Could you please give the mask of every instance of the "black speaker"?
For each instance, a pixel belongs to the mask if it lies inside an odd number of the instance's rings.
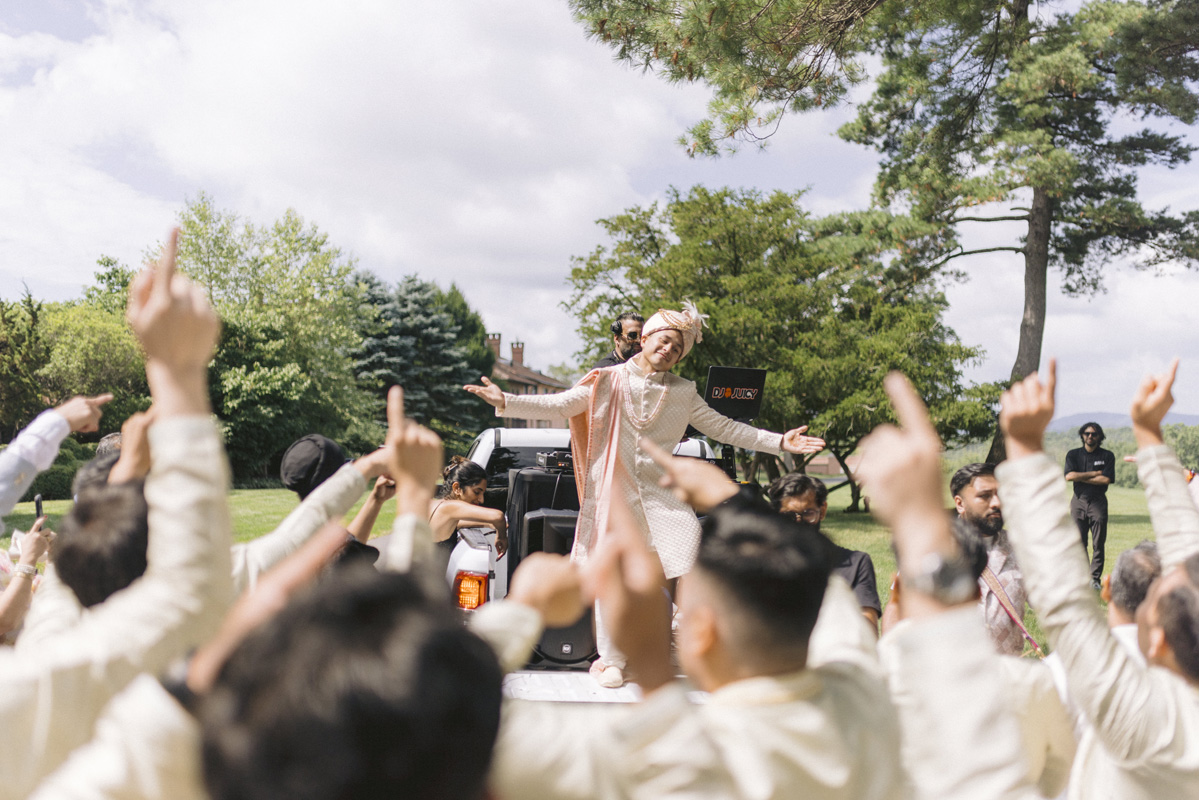
[[[545,666],[552,665],[586,667],[598,656],[595,645],[594,614],[589,606],[580,619],[573,625],[563,628],[547,628],[534,649],[534,654],[529,666]]]
[[[546,629],[536,646],[529,666],[564,665],[583,667],[597,656],[593,614],[589,608],[576,623],[568,627]],[[579,511],[543,508],[524,514],[521,526],[521,540],[524,553],[541,552],[568,555],[573,545]]]

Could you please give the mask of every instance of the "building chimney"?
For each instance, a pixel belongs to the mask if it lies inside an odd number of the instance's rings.
[[[498,361],[500,357],[501,337],[501,333],[487,333],[487,345],[493,353],[495,359]]]
[[[513,342],[511,345],[511,362],[513,366],[523,366],[523,352],[524,346],[523,342]]]

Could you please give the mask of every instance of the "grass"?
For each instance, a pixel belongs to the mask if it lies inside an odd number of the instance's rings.
[[[229,503],[232,520],[234,540],[238,542],[250,541],[272,531],[298,504],[297,495],[285,489],[243,490],[230,491]],[[4,518],[6,535],[0,537],[0,548],[7,550],[10,542],[9,534],[13,529],[28,530],[35,520],[34,503],[19,503],[11,514]],[[71,506],[73,501],[46,501],[43,506],[48,518],[48,527],[54,531]],[[373,536],[389,533],[394,519],[394,503],[388,503],[380,514],[372,532]],[[351,521],[365,500],[365,496],[346,514],[345,523]]]
[[[896,569],[888,532],[868,514],[834,511],[830,502],[830,510],[821,529],[842,546],[867,552],[874,562],[880,598],[885,606],[889,598],[891,579]],[[1107,494],[1109,509],[1108,535],[1105,550],[1105,574],[1109,574],[1118,555],[1143,540],[1153,538],[1145,497],[1142,490],[1110,486]],[[1029,608],[1024,619],[1026,627],[1044,651],[1048,652],[1046,638],[1037,621],[1035,613]],[[1069,490],[1063,495],[1063,503],[1067,502],[1071,494]],[[840,499],[833,495],[834,502]]]
[[[889,598],[889,586],[896,567],[887,530],[866,513],[852,514],[833,509],[848,496],[838,493],[833,495],[830,510],[822,529],[842,546],[867,552],[871,556],[875,566],[880,597],[885,605]],[[282,489],[233,490],[230,495],[230,510],[232,515],[234,539],[240,542],[252,540],[271,531],[298,503],[295,493]],[[1113,486],[1109,488],[1109,518],[1105,573],[1109,572],[1119,554],[1144,539],[1153,538],[1144,493],[1140,490]],[[27,530],[35,520],[33,503],[21,503],[5,518],[6,530]],[[52,530],[70,509],[71,501],[46,501],[45,508]],[[380,515],[372,534],[379,535],[389,532],[394,518],[394,504],[389,503]],[[1035,614],[1029,609],[1024,623],[1043,649],[1047,649],[1045,637],[1037,623]],[[361,500],[346,516],[345,521],[351,520],[361,505]],[[0,548],[7,549],[10,537],[4,535],[0,540]]]

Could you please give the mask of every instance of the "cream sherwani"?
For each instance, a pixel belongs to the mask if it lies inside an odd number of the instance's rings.
[[[1138,663],[1113,636],[1090,584],[1090,571],[1078,544],[1078,535],[1063,498],[1066,488],[1059,466],[1040,454],[1003,463],[996,470],[1011,538],[1023,572],[1028,596],[1066,671],[1070,694],[1090,725],[1080,741],[1069,786],[1070,799],[1155,800],[1199,797],[1199,691],[1171,671]],[[1199,550],[1199,513],[1190,500],[1179,463],[1167,446],[1158,446],[1138,452],[1138,473],[1145,488],[1165,574]]]
[[[791,674],[750,678],[721,687],[700,704],[691,704],[680,685],[662,687],[644,703],[615,708],[507,700],[490,783],[499,798],[655,798],[667,796],[738,798],[854,798],[858,800],[904,798],[908,794],[900,765],[898,717],[888,698],[875,651],[875,641],[846,582],[833,575],[810,644],[809,668]]]
[[[270,533],[248,542],[234,544],[230,549],[232,586],[235,597],[255,585],[259,577],[277,563],[296,551],[333,518],[340,519],[366,491],[366,478],[351,464],[346,464],[316,488]],[[24,627],[16,643],[18,652],[32,652],[47,638],[56,635],[87,615],[73,592],[58,579],[52,564],[48,564],[43,585],[35,596]]]
[[[699,396],[694,383],[668,372],[646,373],[633,361],[595,371],[594,385],[584,382],[565,392],[546,395],[505,395],[505,407],[496,416],[524,419],[562,419],[588,413],[595,417],[620,416],[615,454],[603,437],[592,438],[592,456],[584,474],[585,488],[572,557],[583,562],[598,543],[606,508],[596,502],[607,482],[616,491],[612,473],[619,467],[629,479],[625,484],[625,497],[648,542],[658,553],[668,579],[688,572],[697,554],[700,529],[695,513],[671,492],[658,486],[664,471],[637,445],[642,435],[669,453],[679,443],[688,424],[715,440],[743,448],[779,454],[783,435],[736,422],[711,409]]]
[[[200,756],[201,734],[198,723],[152,675],[142,673],[108,704],[97,722],[93,739],[72,752],[64,764],[40,784],[28,800],[136,799],[204,800],[208,795],[204,788]],[[483,615],[483,632],[507,670],[523,665],[542,630],[537,615],[525,608],[526,613],[499,611],[496,616]],[[381,555],[380,568],[406,569],[415,561],[427,560],[433,545],[427,521],[411,513],[397,516],[387,550]],[[349,466],[356,478],[343,470],[320,486],[304,502],[317,498],[317,504],[340,506],[339,497],[350,505],[364,487],[362,476]],[[292,513],[287,531],[303,525],[303,517]],[[316,493],[327,487],[323,497]]]
[[[86,619],[46,640],[33,652],[0,651],[0,724],[4,744],[0,750],[0,798],[24,798],[78,746],[88,741],[108,700],[141,673],[161,671],[170,660],[213,635],[230,601],[230,522],[226,504],[228,472],[216,427],[209,418],[179,417],[158,422],[148,431],[154,464],[144,486],[149,512],[148,565],[144,576],[97,607]]]

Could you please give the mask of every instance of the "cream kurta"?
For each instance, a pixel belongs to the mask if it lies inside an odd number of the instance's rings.
[[[715,440],[748,449],[779,454],[783,435],[762,430],[732,420],[711,409],[697,393],[695,383],[668,372],[646,373],[632,361],[600,370],[594,385],[581,384],[564,392],[547,395],[504,395],[506,405],[496,416],[524,419],[561,419],[607,408],[611,402],[621,402],[617,452],[614,459],[605,440],[592,440],[596,451],[586,466],[584,497],[571,558],[584,562],[598,541],[597,523],[599,512],[596,496],[616,463],[630,479],[624,483],[624,496],[649,543],[659,554],[667,578],[680,576],[690,570],[698,550],[700,527],[694,512],[671,492],[658,486],[664,471],[637,444],[642,435],[669,453],[683,437],[688,424]],[[623,394],[613,391],[612,381],[621,380],[628,389]],[[619,482],[613,482],[613,491],[619,490]]]
[[[1199,797],[1199,692],[1178,675],[1159,666],[1146,666],[1128,653],[1107,628],[1107,620],[1090,586],[1090,573],[1063,496],[1066,488],[1060,468],[1042,453],[1001,463],[996,471],[1011,538],[1022,567],[1029,598],[1066,672],[1070,694],[1090,724],[1079,744],[1069,786],[1070,800],[1097,798],[1131,800]],[[1199,550],[1199,514],[1190,500],[1180,465],[1168,447],[1158,446],[1138,451],[1138,473],[1147,493],[1148,506],[1165,574]]]

